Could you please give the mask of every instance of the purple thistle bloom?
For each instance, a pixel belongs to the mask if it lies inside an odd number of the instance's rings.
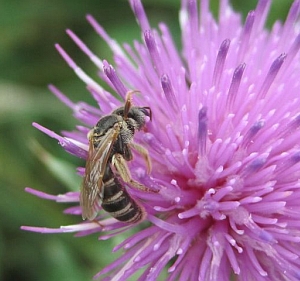
[[[300,1],[294,0],[284,25],[277,21],[269,32],[264,26],[272,0],[259,0],[256,10],[249,12],[244,25],[241,20],[241,16],[233,11],[226,0],[221,0],[218,21],[214,19],[209,9],[209,0],[182,0],[180,15],[183,51],[181,55],[176,48],[167,26],[161,22],[158,30],[151,28],[140,0],[129,0],[142,31],[142,42],[134,41],[133,46],[126,44],[121,46],[109,36],[90,14],[87,19],[96,31],[107,43],[114,53],[114,66],[98,58],[70,29],[66,32],[99,69],[99,75],[123,100],[129,90],[136,89],[142,93],[134,96],[134,104],[138,106],[150,106],[154,118],[146,124],[147,131],[135,134],[135,141],[147,148],[151,156],[153,168],[151,174],[147,174],[144,160],[137,154],[129,164],[133,178],[159,193],[150,193],[131,189],[127,191],[146,208],[149,226],[124,241],[113,250],[124,249],[124,255],[95,275],[106,280],[126,280],[139,269],[144,268],[139,280],[157,280],[163,269],[167,268],[169,280],[237,280],[300,280],[300,144],[300,56],[298,51],[300,47],[299,23]],[[87,132],[104,116],[123,104],[83,72],[60,46],[56,45],[57,50],[84,83],[99,105],[97,109],[82,102],[74,103],[53,86],[49,86],[52,92],[74,111],[74,116],[85,125],[78,126],[74,132],[64,132],[62,137],[38,124],[33,125],[59,142],[66,151],[86,159],[88,147]],[[25,230],[47,233],[76,232],[78,236],[99,233],[103,241],[135,226],[117,221],[101,210],[95,221],[86,221],[56,229],[23,226]],[[60,202],[79,202],[79,191],[55,196],[28,188],[27,191],[39,197]],[[79,204],[66,210],[68,214],[82,215]],[[78,173],[84,176],[84,168],[78,168]]]

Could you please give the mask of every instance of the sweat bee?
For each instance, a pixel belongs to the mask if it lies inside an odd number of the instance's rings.
[[[119,177],[126,183],[135,188],[145,191],[150,191],[148,188],[131,178],[131,174],[126,162],[133,159],[132,149],[139,153],[145,160],[148,174],[151,170],[151,161],[147,150],[143,147],[133,142],[133,138],[136,131],[142,130],[145,126],[146,117],[151,118],[151,109],[148,107],[137,107],[132,105],[131,97],[134,91],[128,93],[124,106],[118,108],[109,115],[102,117],[88,135],[89,143],[89,147],[84,177],[80,197],[80,203],[82,210],[82,218],[92,220],[96,217],[99,207],[99,205],[113,217],[120,221],[128,223],[135,223],[144,219],[145,215],[144,208],[134,200],[120,182]]]

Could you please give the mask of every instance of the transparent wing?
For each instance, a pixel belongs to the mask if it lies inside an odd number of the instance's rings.
[[[88,155],[86,163],[85,174],[83,182],[81,189],[80,199],[80,203],[82,210],[82,218],[92,220],[97,216],[98,207],[101,203],[103,198],[104,189],[103,188],[103,178],[105,171],[113,145],[117,138],[119,134],[120,128],[118,124],[115,124],[115,126],[107,131],[107,132],[100,141],[100,142],[97,148],[94,147],[92,139],[90,139],[89,144],[89,148]]]

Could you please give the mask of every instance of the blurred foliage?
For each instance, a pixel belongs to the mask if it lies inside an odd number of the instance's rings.
[[[78,222],[81,218],[63,215],[63,206],[49,201],[42,200],[24,192],[24,187],[28,186],[46,192],[55,194],[78,189],[81,181],[75,173],[76,166],[84,165],[83,161],[65,153],[55,140],[49,138],[31,126],[32,121],[37,122],[57,132],[64,130],[72,130],[77,122],[72,118],[70,109],[66,108],[47,90],[47,83],[53,83],[61,89],[74,101],[84,100],[90,103],[95,104],[82,84],[55,51],[54,43],[59,42],[88,74],[96,79],[96,69],[71,41],[63,31],[69,27],[102,58],[112,60],[111,52],[104,42],[97,36],[85,20],[84,15],[91,12],[109,34],[120,42],[132,42],[134,38],[140,39],[140,32],[127,2],[120,0],[91,0],[87,1],[73,0],[58,1],[32,0],[23,1],[17,0],[0,0],[0,65],[1,69],[0,84],[0,194],[1,198],[0,211],[1,216],[0,229],[0,281],[27,280],[74,280],[91,280],[95,273],[115,258],[116,254],[110,254],[111,248],[124,237],[119,237],[115,240],[97,242],[97,235],[73,239],[71,234],[45,235],[20,231],[20,225],[27,225],[57,227]],[[180,0],[143,0],[147,13],[154,27],[161,19],[170,26],[176,42],[180,45],[179,27],[177,17]],[[276,19],[284,18],[292,1],[274,0],[269,25]],[[254,9],[257,1],[232,0],[235,9],[243,12],[244,18],[248,9]],[[217,0],[212,0],[211,5],[217,14]]]

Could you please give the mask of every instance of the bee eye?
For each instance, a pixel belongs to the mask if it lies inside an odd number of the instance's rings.
[[[150,113],[148,109],[146,108],[140,108],[140,110],[144,115],[149,116],[150,116]]]
[[[141,112],[146,116],[150,117],[150,120],[152,120],[152,112],[150,108],[151,107],[141,107],[140,109],[139,107],[140,112]]]

